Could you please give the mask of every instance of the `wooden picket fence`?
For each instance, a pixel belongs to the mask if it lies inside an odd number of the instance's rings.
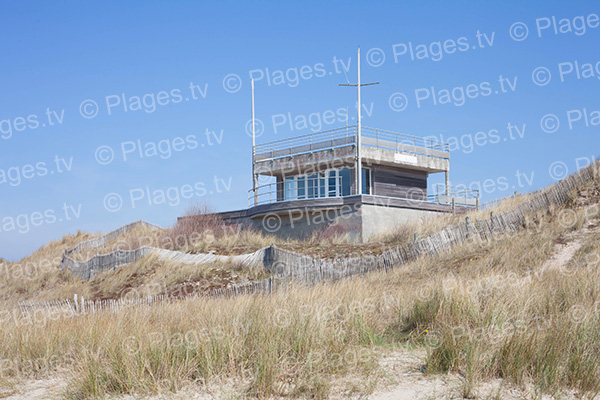
[[[98,273],[107,270],[115,269],[119,266],[131,263],[137,261],[154,252],[156,249],[148,246],[144,246],[134,250],[117,250],[108,254],[102,255],[97,255],[86,261],[77,261],[64,254],[61,263],[61,267],[70,271],[75,276],[83,280],[88,280]]]
[[[184,298],[205,296],[210,297],[227,298],[241,295],[268,294],[288,288],[290,284],[311,286],[323,282],[333,282],[343,279],[347,279],[377,271],[389,271],[425,255],[434,256],[447,251],[458,245],[492,240],[505,234],[517,232],[525,227],[527,215],[548,210],[554,206],[561,207],[568,203],[574,190],[583,188],[587,183],[599,177],[600,160],[544,189],[529,195],[529,199],[514,209],[497,214],[491,212],[489,218],[481,219],[472,219],[467,215],[464,222],[450,226],[424,238],[388,249],[381,254],[357,257],[343,257],[332,259],[321,259],[280,248],[274,245],[261,250],[264,266],[273,276],[262,280],[230,285],[222,288],[215,288],[205,292],[195,293]],[[149,305],[180,300],[182,297],[153,296],[149,298],[108,300],[84,303],[79,312],[116,311],[125,307]],[[69,301],[50,303],[27,303],[20,304],[21,313],[27,314],[39,309],[51,310],[68,306]],[[74,302],[71,307],[77,310]]]
[[[249,254],[230,256],[207,254],[190,254],[148,246],[144,246],[131,250],[116,250],[108,254],[96,255],[85,261],[78,261],[68,256],[83,250],[98,249],[103,247],[123,234],[131,231],[140,226],[145,226],[154,229],[162,229],[158,226],[141,220],[122,227],[103,236],[82,242],[70,249],[64,251],[61,263],[61,267],[68,270],[75,276],[83,280],[88,280],[98,273],[107,270],[113,270],[120,266],[138,261],[150,254],[156,254],[161,260],[170,260],[186,264],[196,264],[216,262],[238,262],[245,265],[252,266],[263,264],[264,253],[268,247]]]
[[[144,307],[172,303],[186,299],[191,299],[203,297],[228,298],[242,295],[269,294],[290,287],[295,278],[288,276],[273,276],[265,279],[230,285],[222,288],[214,288],[208,291],[196,292],[183,296],[177,296],[159,295],[134,298],[125,298],[98,300],[86,300],[82,298],[78,299],[76,294],[73,300],[47,301],[34,302],[30,301],[24,301],[17,304],[22,317],[28,317],[40,312],[46,315],[66,316],[70,317],[78,315],[94,314],[100,312],[118,312],[124,309],[134,307]]]
[[[541,211],[547,211],[553,206],[561,207],[569,201],[571,192],[598,178],[598,168],[600,164],[598,161],[543,190],[532,193],[527,200],[513,210],[496,214],[491,211],[489,219],[472,219],[467,215],[464,222],[450,226],[424,238],[388,249],[380,254],[358,257],[345,257],[334,259],[320,259],[272,246],[267,254],[268,260],[266,267],[273,273],[284,276],[293,276],[295,280],[310,284],[359,276],[375,271],[388,271],[394,268],[413,261],[422,255],[433,256],[450,250],[455,246],[470,242],[488,241],[507,233],[514,233],[526,226],[526,216]]]
[[[239,263],[248,266],[262,266],[267,248],[260,249],[252,253],[239,255],[230,256],[210,254],[190,254],[147,246],[144,246],[134,250],[117,250],[105,255],[97,255],[86,261],[78,261],[64,255],[61,263],[61,267],[68,270],[75,276],[83,280],[88,280],[98,273],[107,270],[113,270],[120,266],[132,263],[140,260],[150,254],[155,254],[160,260],[169,260],[185,264],[197,264],[217,262],[224,262]]]
[[[90,250],[102,248],[106,245],[120,236],[133,230],[141,226],[148,227],[154,229],[162,229],[160,226],[141,220],[125,225],[102,236],[81,242],[72,248],[64,251],[64,256],[68,256],[74,253],[84,250]]]
[[[127,298],[96,300],[86,300],[83,298],[78,299],[76,294],[73,300],[48,301],[36,302],[20,302],[18,305],[19,310],[24,317],[35,313],[41,311],[48,315],[56,315],[71,316],[79,314],[87,314],[99,312],[116,312],[128,307],[139,306],[150,306],[159,303],[165,303],[176,299],[163,295],[150,296],[135,298]]]

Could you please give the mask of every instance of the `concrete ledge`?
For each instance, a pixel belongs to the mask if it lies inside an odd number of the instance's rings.
[[[373,236],[390,231],[403,224],[412,221],[420,221],[446,213],[451,213],[453,209],[450,205],[400,198],[366,195],[352,195],[354,196],[286,201],[259,205],[248,209],[217,213],[229,224],[251,227],[258,230],[284,237],[291,237],[302,238],[319,230],[332,226],[349,233],[354,240],[364,241]],[[463,213],[473,208],[455,206],[454,213]]]
[[[446,213],[451,213],[452,209],[450,205],[431,202],[400,198],[368,195],[355,195],[351,196],[297,200],[277,202],[255,206],[248,209],[222,213],[218,213],[222,216],[227,218],[238,217],[245,217],[254,218],[266,214],[292,211],[296,209],[301,210],[316,210],[332,208],[340,208],[345,205],[354,205],[358,203],[384,207],[403,208],[431,211]],[[470,208],[464,207],[456,206],[454,211],[459,213],[466,212]]]

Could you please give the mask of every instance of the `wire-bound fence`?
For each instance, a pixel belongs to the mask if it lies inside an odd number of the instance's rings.
[[[160,226],[141,220],[125,225],[100,237],[81,242],[71,249],[65,250],[64,255],[68,256],[74,253],[84,250],[92,250],[102,248],[108,243],[112,242],[120,236],[142,226],[151,228],[152,229],[162,229]]]
[[[138,261],[150,254],[155,254],[162,260],[170,260],[186,264],[196,264],[216,262],[235,262],[249,266],[263,265],[266,248],[247,254],[231,256],[208,254],[191,254],[148,246],[143,246],[133,250],[116,250],[108,254],[96,255],[86,261],[78,261],[68,256],[83,250],[104,248],[107,243],[112,242],[121,235],[141,226],[149,227],[153,229],[162,229],[158,226],[141,220],[136,222],[126,225],[103,236],[82,242],[76,246],[64,252],[61,263],[61,267],[68,270],[75,276],[83,280],[88,280],[98,273],[108,270],[113,270],[120,266]]]
[[[119,266],[137,261],[154,252],[156,248],[145,246],[134,250],[117,250],[108,254],[102,255],[97,255],[86,261],[77,261],[65,255],[64,254],[61,263],[62,268],[69,270],[73,275],[83,280],[88,280],[98,273],[103,271],[115,269]]]
[[[568,203],[572,191],[583,186],[590,181],[598,178],[598,161],[541,191],[535,192],[515,209],[497,214],[491,213],[489,218],[482,219],[466,217],[465,221],[445,228],[424,238],[389,249],[380,254],[358,257],[346,257],[334,259],[320,259],[272,246],[268,253],[267,268],[281,276],[293,276],[297,281],[312,284],[327,280],[342,279],[375,271],[386,271],[413,261],[422,255],[435,256],[463,243],[491,240],[504,234],[517,232],[526,225],[526,215],[540,211],[547,211],[553,206],[562,206]]]
[[[191,254],[152,247],[150,246],[144,246],[134,250],[117,250],[105,255],[97,255],[86,261],[78,261],[64,255],[61,264],[62,268],[69,270],[75,276],[83,280],[89,280],[98,273],[109,270],[113,270],[120,266],[132,263],[138,261],[151,254],[155,254],[161,260],[169,260],[180,263],[187,264],[197,264],[219,262],[239,263],[246,266],[264,266],[265,252],[268,252],[268,248],[261,249],[249,254],[230,256],[210,254]]]
[[[389,249],[380,254],[357,257],[343,257],[332,259],[317,258],[280,248],[274,245],[255,253],[253,259],[256,263],[261,257],[265,268],[272,273],[271,277],[261,280],[229,285],[225,287],[213,289],[192,295],[224,298],[242,295],[269,294],[287,287],[293,282],[309,286],[324,282],[332,282],[342,279],[346,279],[377,271],[388,271],[415,260],[423,255],[434,256],[450,250],[456,246],[470,242],[487,241],[508,233],[514,233],[526,226],[526,216],[541,211],[547,211],[553,206],[561,207],[568,203],[574,190],[582,188],[589,182],[598,179],[600,160],[547,188],[533,193],[521,204],[512,210],[497,214],[491,213],[489,218],[482,219],[465,217],[465,221],[448,227],[424,238]],[[106,303],[95,303],[86,308],[85,303],[81,309],[94,310],[119,309],[126,306],[142,304],[148,305],[161,302],[178,300],[180,298],[156,296],[134,301],[110,300]],[[20,305],[22,314],[41,308],[64,307],[65,302],[55,306],[42,303],[29,303]],[[75,303],[70,306],[77,310]]]
[[[33,302],[24,301],[17,304],[22,316],[29,316],[41,311],[47,315],[62,316],[72,316],[78,314],[86,314],[106,311],[111,312],[117,312],[125,308],[135,306],[149,306],[157,304],[170,302],[178,299],[178,298],[161,295],[149,296],[134,298],[128,298],[93,300],[86,300],[83,298],[78,299],[76,294],[73,300]]]

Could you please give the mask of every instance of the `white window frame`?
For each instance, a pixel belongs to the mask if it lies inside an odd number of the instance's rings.
[[[292,177],[284,178],[284,200],[298,200],[314,198],[327,198],[342,197],[343,189],[341,186],[341,170],[344,168],[338,168],[334,169],[329,169],[324,171],[320,171],[316,173],[316,188],[313,184],[313,197],[309,197],[308,186],[309,175],[315,175],[314,173],[309,174],[297,175]],[[330,178],[333,178],[335,182],[335,194],[331,196],[330,183]],[[300,188],[304,190],[304,195],[300,196],[299,192]],[[323,188],[319,187],[321,178],[323,181]],[[321,194],[321,189],[323,189],[323,197]],[[288,181],[287,178],[293,178]],[[286,186],[291,183],[290,187]]]

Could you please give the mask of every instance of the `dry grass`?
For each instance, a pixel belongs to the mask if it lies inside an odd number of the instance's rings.
[[[472,209],[466,213],[448,214],[441,214],[438,216],[420,221],[410,222],[399,226],[393,231],[375,236],[368,241],[371,243],[380,243],[386,245],[396,245],[415,240],[415,233],[420,238],[428,236],[449,226],[464,222],[465,218],[468,217],[473,220],[489,218],[491,212],[498,214],[509,211],[514,209],[531,198],[532,194],[524,194],[506,198],[498,204],[486,210],[478,210]]]
[[[117,250],[133,250],[143,246],[168,248],[169,243],[165,242],[163,247],[160,244],[160,238],[164,236],[166,230],[159,229],[155,229],[145,226],[138,226],[132,230],[119,236],[112,240],[107,242],[104,246],[97,249],[82,249],[72,253],[68,256],[75,260],[82,261],[86,261],[99,254],[107,254]]]
[[[87,260],[98,254],[107,254],[117,250],[133,250],[143,246],[147,246],[195,254],[200,253],[210,253],[222,255],[236,255],[250,253],[270,245],[278,240],[275,236],[266,235],[248,228],[227,225],[222,218],[206,205],[194,205],[189,208],[184,215],[173,227],[164,229],[154,229],[143,226],[137,227],[131,231],[107,243],[101,248],[90,250],[84,250],[72,254],[71,258],[82,261]]]
[[[293,288],[270,297],[253,296],[230,299],[197,299],[146,309],[132,309],[116,314],[99,314],[29,325],[4,320],[0,352],[15,368],[2,369],[0,377],[7,386],[27,376],[38,377],[47,371],[43,368],[20,368],[32,360],[53,358],[57,362],[50,371],[65,367],[72,375],[65,397],[74,399],[93,398],[129,393],[135,395],[177,390],[192,382],[196,385],[230,378],[243,387],[242,395],[259,397],[280,396],[326,398],[333,382],[342,376],[353,375],[368,383],[353,389],[368,394],[381,375],[376,363],[379,354],[397,346],[427,347],[426,371],[430,373],[453,371],[464,376],[464,394],[469,396],[474,383],[496,376],[520,386],[531,383],[544,392],[556,394],[568,388],[590,396],[600,392],[600,321],[597,306],[600,302],[600,271],[597,263],[590,262],[589,255],[600,252],[597,236],[591,237],[572,261],[576,267],[543,271],[539,267],[550,257],[556,243],[564,242],[585,223],[586,210],[578,209],[576,222],[567,226],[560,220],[558,210],[531,216],[528,229],[492,242],[467,244],[437,258],[424,258],[386,274],[374,274],[358,279],[310,288]],[[139,277],[154,277],[143,282],[165,281],[175,266],[154,269],[139,264],[95,282],[109,294],[123,289],[122,282],[132,282]],[[186,279],[201,276],[203,272],[183,269],[172,273]]]
[[[277,236],[264,234],[247,227],[228,225],[208,206],[204,204],[191,206],[184,215],[173,227],[161,230],[139,227],[115,239],[99,249],[85,250],[72,254],[72,258],[82,261],[89,259],[97,254],[107,254],[116,250],[132,250],[144,246],[149,246],[195,254],[208,253],[223,255],[232,255],[247,254],[274,244],[290,250],[322,258],[334,258],[343,255],[353,255],[357,256],[381,253],[389,248],[414,240],[416,234],[421,238],[438,231],[450,225],[462,222],[467,215],[471,218],[488,218],[491,211],[498,213],[512,209],[528,199],[530,195],[519,195],[505,200],[490,210],[482,211],[473,210],[467,214],[445,214],[422,221],[399,225],[394,231],[373,237],[366,243],[357,243],[338,225],[331,225],[317,231],[311,235],[302,239],[283,239]]]
[[[245,266],[234,262],[218,262],[195,265],[178,263],[168,260],[162,260],[152,255],[114,271],[106,271],[95,275],[92,279],[85,281],[72,277],[71,274],[54,266],[39,277],[26,277],[12,281],[10,285],[3,286],[5,295],[2,309],[15,307],[20,300],[45,301],[67,299],[72,299],[75,294],[88,300],[128,298],[136,298],[156,295],[185,296],[227,286],[229,284],[239,283],[266,278],[268,275],[262,268]]]
[[[139,395],[177,391],[188,385],[198,386],[230,379],[242,388],[239,396],[266,398],[272,396],[326,398],[340,377],[353,376],[361,383],[351,388],[354,393],[368,394],[382,377],[377,358],[399,346],[428,349],[424,369],[429,374],[452,372],[463,377],[462,395],[470,398],[477,383],[494,377],[519,386],[533,385],[541,392],[559,396],[566,389],[591,398],[600,392],[600,233],[589,234],[583,246],[566,265],[542,271],[541,267],[559,244],[567,243],[585,227],[599,225],[597,207],[584,208],[588,201],[574,201],[576,211],[553,210],[529,216],[526,229],[490,242],[466,244],[436,258],[425,257],[387,273],[376,273],[357,279],[309,288],[296,287],[272,296],[243,296],[231,299],[197,298],[149,308],[128,309],[116,314],[102,313],[55,320],[43,318],[34,323],[2,314],[0,344],[0,385],[12,387],[27,378],[36,378],[59,373],[70,378],[64,397],[72,399],[97,398],[123,394]],[[22,298],[65,298],[75,293],[91,298],[187,293],[263,277],[263,271],[249,270],[233,265],[188,266],[162,262],[152,256],[114,272],[103,273],[84,283],[56,270],[63,249],[89,237],[81,234],[48,245],[26,260],[57,257],[47,270],[36,270],[25,281],[14,275],[20,269],[9,264],[1,281],[5,305]],[[309,248],[346,249],[345,237],[335,234],[325,238],[316,235],[304,244]],[[242,237],[226,242],[227,233],[219,239],[224,246],[235,246]],[[397,234],[393,244],[410,237],[409,231]],[[422,231],[432,230],[442,222],[435,220]],[[449,222],[465,216],[449,216]],[[564,216],[576,217],[566,224]]]
[[[32,254],[17,262],[0,264],[0,308],[4,309],[12,307],[20,300],[37,297],[37,295],[48,290],[53,291],[63,283],[72,279],[68,273],[60,270],[60,264],[64,250],[73,247],[83,241],[99,236],[97,235],[79,232],[75,235],[66,235],[61,240],[50,242]]]

